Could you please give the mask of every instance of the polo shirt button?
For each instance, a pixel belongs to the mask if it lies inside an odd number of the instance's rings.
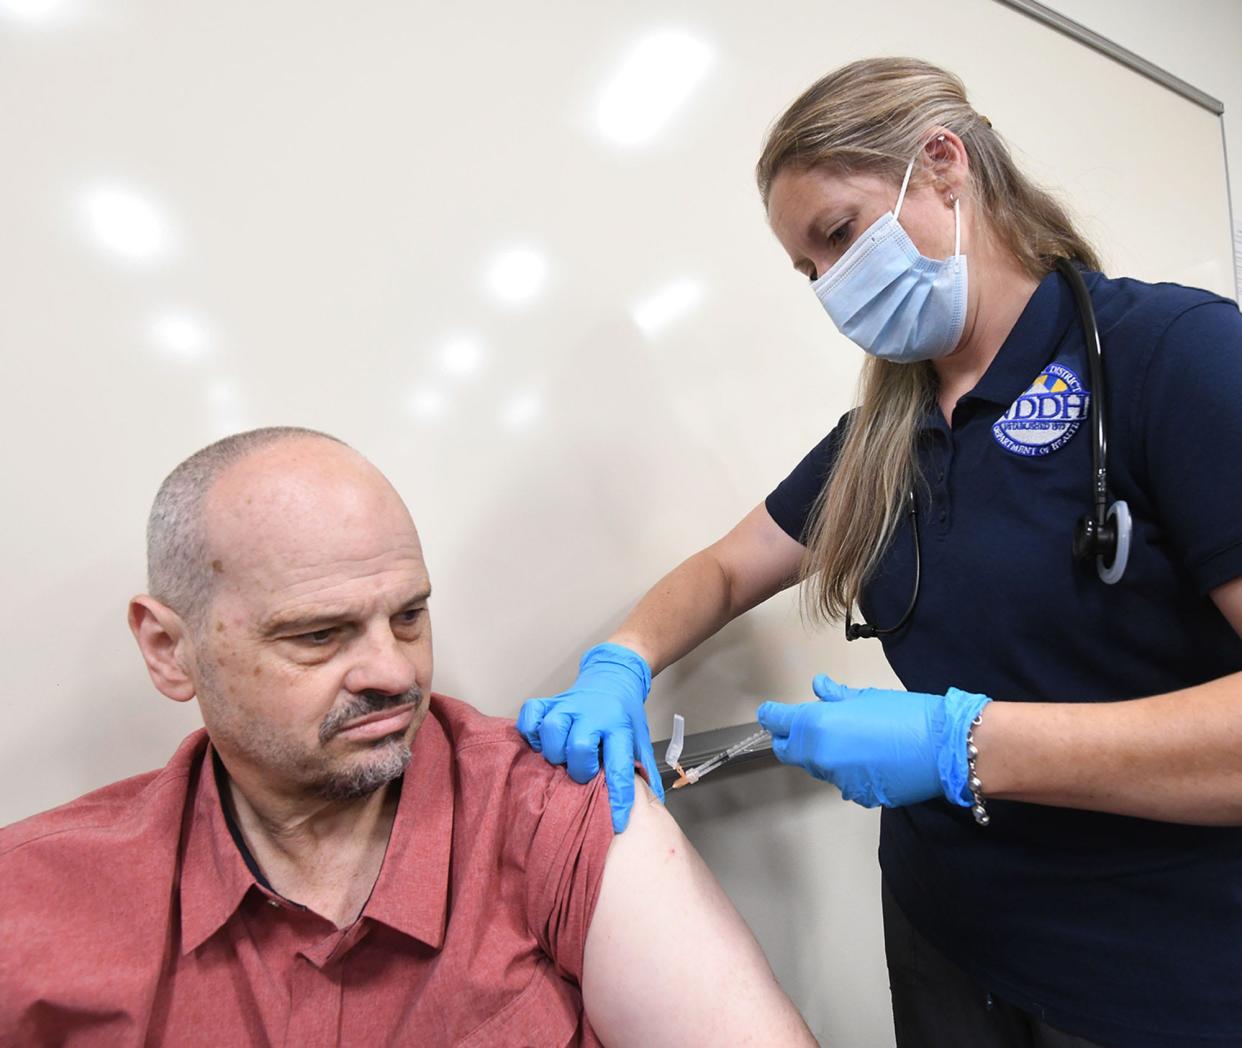
[[[943,523],[947,520],[947,514],[945,511],[941,511],[939,518],[940,522]]]
[[[268,905],[275,908],[279,908],[280,904],[279,901],[273,898],[268,898]]]

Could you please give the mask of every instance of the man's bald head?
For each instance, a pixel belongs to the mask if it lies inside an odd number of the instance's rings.
[[[345,449],[344,443],[329,435],[300,427],[266,427],[228,436],[200,450],[177,466],[162,483],[152,507],[147,526],[148,592],[178,613],[188,624],[200,627],[210,603],[217,570],[213,570],[205,510],[208,494],[219,478],[232,466],[260,450],[291,441],[324,441]]]

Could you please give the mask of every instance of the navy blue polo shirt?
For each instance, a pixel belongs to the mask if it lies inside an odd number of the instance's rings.
[[[883,638],[886,657],[908,690],[938,693],[956,687],[1006,701],[1087,702],[1123,700],[1174,691],[1242,670],[1242,643],[1207,594],[1242,574],[1242,317],[1234,303],[1200,290],[1085,274],[1100,325],[1107,388],[1110,490],[1129,504],[1135,527],[1128,569],[1119,584],[1108,586],[1070,554],[1074,523],[1090,506],[1091,438],[1085,399],[1091,392],[1081,329],[1069,285],[1054,272],[1042,281],[992,365],[954,409],[951,428],[936,407],[919,431],[922,586],[914,616],[899,633]],[[992,824],[978,828],[968,810],[937,801],[883,812],[880,851],[883,874],[904,913],[925,936],[992,991],[1069,1032],[1108,1044],[1150,1046],[1242,1044],[1242,828],[1198,827],[1012,802],[989,801]],[[829,477],[849,414],[767,498],[767,511],[788,534],[803,541],[816,495]],[[898,623],[911,597],[914,540],[904,520],[859,602],[868,621],[882,627]]]

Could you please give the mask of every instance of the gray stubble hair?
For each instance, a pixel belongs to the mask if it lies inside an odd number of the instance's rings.
[[[204,517],[204,504],[211,487],[227,468],[254,452],[285,440],[313,437],[344,445],[339,439],[309,428],[285,426],[261,428],[227,436],[200,450],[179,464],[163,481],[153,502],[146,529],[148,593],[177,612],[194,629],[201,627],[210,603],[216,575],[211,566]]]

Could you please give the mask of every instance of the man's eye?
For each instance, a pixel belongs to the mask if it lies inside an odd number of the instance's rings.
[[[334,628],[326,628],[305,633],[293,638],[311,646],[324,646],[336,637],[336,631]]]
[[[418,621],[423,609],[419,608],[407,609],[398,613],[394,620],[399,624],[404,625],[411,625]]]

